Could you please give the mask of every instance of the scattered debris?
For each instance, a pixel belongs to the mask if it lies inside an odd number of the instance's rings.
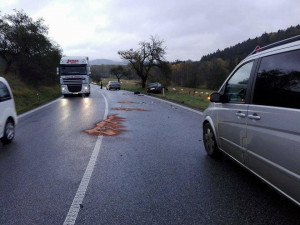
[[[146,110],[141,108],[126,108],[121,107],[117,108],[112,108],[112,110],[116,110],[129,111],[148,111],[150,110]]]
[[[83,208],[83,206],[84,205],[80,204],[80,208]]]
[[[91,135],[100,136],[98,135],[109,136],[113,136],[118,135],[125,131],[123,128],[125,127],[120,123],[126,119],[119,117],[115,115],[111,115],[106,117],[108,119],[101,121],[95,125],[95,127],[91,129],[85,130],[83,131]]]
[[[123,103],[134,104],[138,104],[140,103],[129,101],[120,101],[117,103]]]

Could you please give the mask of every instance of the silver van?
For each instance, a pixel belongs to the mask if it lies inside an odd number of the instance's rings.
[[[204,111],[203,132],[204,145],[208,155],[213,157],[222,152],[249,170],[284,195],[300,206],[300,35],[267,46],[254,51],[236,67],[226,80],[217,93],[210,94],[210,106]]]

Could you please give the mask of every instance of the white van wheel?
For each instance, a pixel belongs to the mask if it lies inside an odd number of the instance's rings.
[[[9,120],[7,120],[4,131],[3,137],[1,139],[2,143],[6,144],[10,143],[14,139],[15,133],[15,127],[13,122],[10,118]]]

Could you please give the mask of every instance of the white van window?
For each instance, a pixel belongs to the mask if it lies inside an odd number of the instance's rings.
[[[300,50],[295,50],[297,51],[292,51],[275,55],[269,56],[262,58],[256,80],[253,99],[253,104],[272,106],[294,108],[300,109],[300,62]]]
[[[251,72],[253,65],[254,61],[252,61],[245,64],[239,68],[229,80],[227,83],[225,91],[225,96],[226,102],[231,103],[244,103],[245,101],[248,83]]]
[[[3,101],[11,99],[11,97],[8,89],[4,83],[0,82],[0,102]]]

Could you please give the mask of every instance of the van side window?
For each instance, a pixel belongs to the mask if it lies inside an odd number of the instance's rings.
[[[8,89],[4,83],[0,82],[0,102],[5,101],[11,99],[10,93]]]
[[[244,103],[245,101],[248,83],[251,72],[253,65],[253,61],[247,63],[240,67],[228,81],[226,86],[225,93],[224,92],[226,102],[231,103]]]
[[[296,108],[300,109],[300,50],[283,53],[262,58],[256,80],[253,99],[253,103],[259,105],[275,106],[280,107]]]

